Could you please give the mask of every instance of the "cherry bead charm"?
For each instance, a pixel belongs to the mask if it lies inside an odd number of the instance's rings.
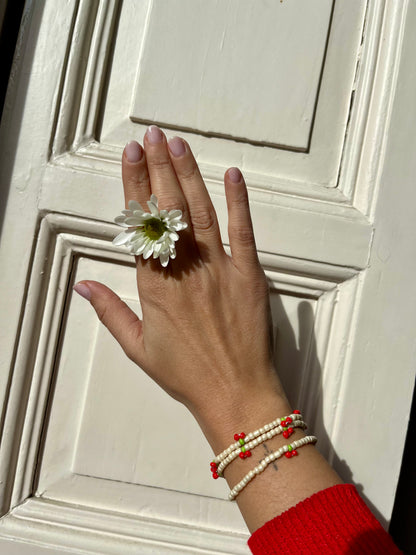
[[[217,472],[217,462],[216,464],[213,460],[210,464],[210,469],[212,473],[212,477],[215,479],[217,479],[219,476]]]
[[[239,456],[241,460],[253,456],[249,448],[254,448],[261,443],[281,433],[285,440],[292,435],[297,427],[304,429],[307,427],[302,419],[302,413],[298,410],[293,410],[290,416],[285,416],[278,418],[258,429],[247,434],[243,432],[233,434],[234,442],[230,446],[221,453],[216,456],[210,466],[213,479],[223,476],[223,472],[227,465]],[[267,464],[273,460],[284,455],[287,459],[298,454],[294,447],[304,445],[304,437],[302,439],[295,441],[293,445],[286,445],[279,450],[267,457]],[[239,484],[237,491],[232,490],[230,499],[234,498],[247,481],[251,481],[253,475],[251,470],[248,475],[244,478],[244,484]],[[256,474],[264,470],[264,460],[257,468]],[[317,439],[309,435],[306,443],[315,443]]]

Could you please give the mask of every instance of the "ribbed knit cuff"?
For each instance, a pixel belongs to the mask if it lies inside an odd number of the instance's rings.
[[[251,536],[248,542],[249,547],[254,555],[292,554],[327,554],[392,555],[401,553],[388,534],[367,507],[354,486],[349,484],[343,484],[331,487],[315,494],[266,523]]]

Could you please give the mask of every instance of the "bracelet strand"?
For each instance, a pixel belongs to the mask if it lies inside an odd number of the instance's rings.
[[[272,422],[244,436],[245,441],[249,441],[256,438],[264,433],[269,431],[274,428],[278,427],[290,417],[291,421],[304,420],[300,412],[296,410],[288,417],[278,418]],[[216,456],[213,460],[214,463],[218,464],[224,459],[232,452],[237,449],[240,449],[241,444],[238,440],[232,444],[220,454]]]
[[[228,497],[230,501],[234,500],[237,496],[252,479],[259,474],[264,471],[267,466],[272,462],[276,460],[288,452],[286,456],[290,457],[297,454],[296,449],[308,444],[315,444],[318,439],[314,436],[307,436],[289,444],[284,446],[264,458],[262,462],[254,468],[248,472],[246,476],[235,486],[231,490]]]
[[[272,438],[281,433],[287,429],[287,427],[281,425],[266,432],[254,439],[244,444],[245,450],[250,450],[254,448],[265,441]],[[226,467],[236,458],[241,455],[241,450],[237,448],[227,456],[221,462],[218,466],[216,471],[219,477],[223,477],[223,472]],[[299,428],[306,429],[307,427],[305,423],[301,420],[295,420],[289,427],[287,437],[289,437],[294,431],[290,432],[291,428]]]

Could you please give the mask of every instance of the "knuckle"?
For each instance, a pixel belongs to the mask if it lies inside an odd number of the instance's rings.
[[[138,364],[137,358],[137,354],[136,350],[132,347],[128,345],[124,345],[123,348],[124,353],[125,353],[128,358],[129,359],[137,364]]]
[[[192,210],[192,224],[194,228],[199,231],[216,231],[216,217],[214,211],[208,208],[204,207],[199,207]]]
[[[254,244],[254,234],[251,226],[247,225],[236,225],[238,226],[233,226],[232,231],[233,236],[240,244],[252,247]]]
[[[171,164],[169,158],[160,156],[149,156],[147,159],[148,166],[157,171],[165,171],[170,168]]]
[[[186,214],[187,208],[183,199],[178,198],[172,195],[160,193],[159,198],[159,208],[167,210],[177,209],[182,211],[182,214]]]
[[[235,191],[232,198],[232,204],[238,208],[240,207],[245,209],[248,205],[248,196],[246,188],[244,188],[237,192]]]
[[[265,273],[264,272],[260,265],[259,265],[257,269],[258,269],[258,277],[256,281],[255,282],[255,286],[254,288],[257,293],[261,296],[267,297],[270,291],[272,285],[268,280]]]
[[[194,181],[197,176],[198,176],[199,172],[199,171],[196,164],[194,162],[183,167],[178,171],[178,175],[181,180],[186,181]]]
[[[102,323],[106,326],[108,310],[106,303],[101,306],[95,307],[96,312],[99,319]]]
[[[150,180],[148,174],[142,175],[144,174],[138,174],[134,176],[129,176],[126,180],[126,185],[130,188],[135,188],[138,186],[147,186],[150,184]]]

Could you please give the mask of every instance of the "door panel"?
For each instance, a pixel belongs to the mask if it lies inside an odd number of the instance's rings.
[[[228,244],[222,175],[229,166],[238,165],[247,177],[260,260],[268,276],[275,329],[276,363],[292,404],[301,407],[323,453],[346,480],[357,484],[379,518],[386,524],[391,512],[406,430],[402,425],[386,445],[384,432],[392,421],[407,422],[413,381],[411,333],[416,315],[416,300],[409,290],[414,263],[408,252],[412,241],[409,211],[416,198],[406,166],[412,143],[403,114],[393,103],[398,70],[407,75],[409,29],[416,16],[406,3],[312,0],[252,3],[248,0],[188,1],[79,0],[60,6],[49,0],[27,8],[2,136],[2,181],[8,187],[1,243],[1,312],[6,323],[0,338],[3,368],[0,384],[2,412],[0,537],[84,553],[246,553],[247,530],[235,505],[228,502],[225,483],[213,484],[206,466],[213,454],[194,421],[127,358],[99,322],[88,304],[72,292],[72,284],[81,279],[98,279],[111,287],[139,313],[132,257],[110,244],[118,229],[112,222],[122,203],[119,162],[124,145],[132,136],[141,139],[148,123],[159,123],[168,135],[180,134],[191,143],[218,212],[224,244]],[[412,79],[398,87],[402,109],[413,114]],[[393,363],[400,364],[400,381],[390,375]]]

